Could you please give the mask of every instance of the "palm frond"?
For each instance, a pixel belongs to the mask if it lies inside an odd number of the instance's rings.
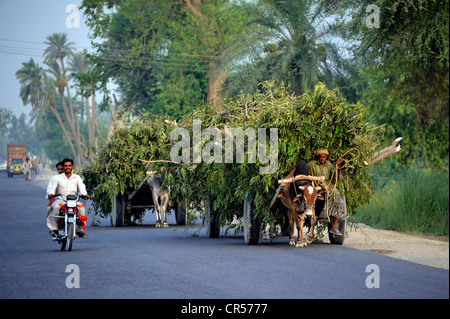
[[[327,15],[327,10],[322,2],[307,0],[286,1],[280,0],[260,0],[253,8],[253,16],[247,23],[249,31],[245,36],[237,40],[220,58],[217,69],[231,70],[228,80],[224,89],[227,96],[235,95],[241,91],[249,93],[256,89],[259,83],[265,81],[272,81],[290,83],[290,87],[296,94],[300,94],[313,87],[325,75],[329,78],[342,76],[344,64],[343,55],[336,42],[342,32]],[[335,83],[330,79],[329,83]]]

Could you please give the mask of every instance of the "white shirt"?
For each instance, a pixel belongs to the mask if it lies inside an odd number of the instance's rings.
[[[60,174],[52,177],[53,183],[51,180],[47,189],[47,195],[51,194],[55,195],[57,194],[61,194],[65,196],[70,195],[87,195],[86,188],[80,176],[76,174],[72,173],[71,177],[67,178],[64,173]]]
[[[47,187],[47,193],[46,198],[48,198],[48,195],[51,194],[52,194],[51,191],[53,189],[55,181],[55,178],[61,174],[57,174],[57,175],[52,176]]]

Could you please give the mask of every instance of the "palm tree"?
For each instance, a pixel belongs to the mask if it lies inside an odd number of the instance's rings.
[[[89,86],[85,83],[88,77],[88,72],[91,70],[87,56],[87,51],[85,48],[84,51],[75,53],[69,63],[71,73],[76,79],[76,85],[81,96],[85,103],[86,111],[86,117],[88,133],[88,143],[89,147],[92,147],[94,143],[94,126],[95,114],[91,115],[89,99],[87,92],[92,92],[89,88]],[[95,104],[95,98],[91,103]],[[86,149],[87,152],[89,156],[89,149]],[[82,117],[83,120],[83,114]]]
[[[54,33],[47,37],[47,41],[45,42],[48,46],[44,52],[45,61],[47,62],[52,60],[59,61],[61,66],[61,70],[65,71],[64,59],[72,57],[74,52],[74,42],[68,42],[67,33]],[[66,87],[67,95],[69,99],[69,103],[72,119],[74,119],[72,104],[71,100],[70,91],[65,73],[63,78],[66,82]],[[72,123],[68,123],[73,125],[73,120]]]
[[[41,92],[42,80],[45,72],[31,57],[30,60],[27,62],[22,63],[22,68],[17,71],[15,75],[19,82],[20,86],[20,96],[22,99],[24,105],[30,103],[33,108],[39,108],[42,104],[42,96]]]
[[[56,98],[56,92],[55,87],[57,86],[55,83],[56,80],[51,78],[47,76],[44,76],[43,81],[42,89],[42,93],[45,99],[46,104],[42,107],[49,107],[56,118],[63,134],[65,139],[67,142],[78,165],[79,163],[78,157],[76,156],[77,152],[76,152],[70,135],[66,128],[66,126],[60,116],[57,110],[55,98]]]
[[[33,106],[33,114],[46,108],[49,107],[57,119],[66,140],[74,155],[76,154],[72,141],[69,134],[65,128],[65,125],[57,112],[55,100],[55,81],[51,79],[45,74],[45,70],[41,67],[31,58],[28,62],[22,63],[23,67],[16,72],[16,77],[21,85],[20,90],[20,96],[24,104],[25,105],[29,103]]]
[[[54,77],[50,80],[52,81],[47,83],[49,84],[51,83],[57,88],[63,109],[66,121],[69,127],[71,134],[72,138],[69,138],[68,142],[69,146],[73,141],[76,147],[77,151],[74,155],[77,167],[82,163],[82,156],[80,140],[79,134],[74,127],[73,122],[74,121],[70,122],[73,118],[69,111],[67,107],[64,91],[67,84],[66,75],[67,69],[63,71],[55,60],[50,60],[45,63],[50,67],[46,71]]]
[[[79,53],[74,53],[71,60],[69,60],[70,79],[71,78],[76,80],[77,73],[81,73],[84,68],[84,58],[82,53],[78,52]],[[76,121],[77,125],[76,130],[77,128],[77,132],[81,137],[80,130],[80,126],[79,121],[83,122],[84,111],[84,107],[80,112],[81,119]],[[76,102],[74,108],[75,114],[78,114],[78,106]],[[84,91],[84,89],[83,88],[81,93],[82,97],[82,101],[84,97],[83,95]]]
[[[86,153],[89,157],[91,148],[96,144],[96,136],[95,131],[99,137],[100,133],[97,121],[97,116],[96,91],[98,82],[101,82],[99,69],[95,67],[95,64],[91,62],[86,49],[82,52],[78,52],[73,54],[72,58],[69,62],[70,69],[72,78],[75,78],[75,85],[77,88],[77,92],[80,93],[85,102],[88,137],[88,147],[86,147]],[[90,105],[89,96],[92,100]]]
[[[227,95],[233,95],[242,90],[246,92],[255,90],[261,81],[268,80],[289,83],[293,91],[297,94],[301,94],[315,85],[320,79],[322,74],[333,74],[338,70],[342,63],[338,53],[339,49],[334,43],[327,41],[327,37],[336,35],[338,30],[332,26],[324,24],[324,8],[318,1],[306,0],[285,1],[279,0],[260,0],[257,5],[253,7],[254,18],[246,23],[254,27],[242,38],[238,39],[235,43],[222,57],[222,65],[226,67],[233,67],[226,89]]]
[[[74,42],[68,42],[67,33],[54,33],[47,37],[47,41],[45,43],[49,46],[45,49],[44,54],[46,61],[53,60],[59,61],[61,65],[61,69],[63,70],[65,69],[64,64],[64,58],[72,58],[75,47],[74,49]]]
[[[54,33],[47,37],[47,41],[45,43],[49,46],[45,49],[44,54],[46,63],[50,66],[56,79],[55,82],[58,88],[66,119],[75,142],[77,153],[74,155],[78,165],[82,165],[83,161],[82,162],[83,151],[81,147],[81,138],[79,130],[75,129],[79,127],[77,110],[74,111],[66,73],[67,69],[65,68],[64,59],[73,57],[74,51],[74,42],[68,42],[67,33]],[[69,108],[67,109],[64,97],[64,87],[66,90],[69,104]],[[51,61],[59,61],[60,65],[60,70],[56,70],[56,63]]]
[[[46,62],[45,63],[50,67],[46,71],[52,75],[53,75],[54,79],[54,83],[56,87],[58,90],[65,115],[67,119],[71,119],[72,118],[67,107],[65,100],[64,91],[67,83],[66,76],[66,74],[65,76],[67,70],[62,70],[58,64],[55,60],[51,60]]]

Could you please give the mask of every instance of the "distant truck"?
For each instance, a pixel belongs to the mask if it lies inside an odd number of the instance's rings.
[[[26,144],[24,143],[10,143],[7,145],[8,151],[8,162],[7,166],[8,176],[12,178],[15,174],[23,174],[22,170],[22,166],[25,161],[27,154]]]

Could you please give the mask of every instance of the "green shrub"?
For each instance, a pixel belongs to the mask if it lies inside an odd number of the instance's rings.
[[[437,171],[422,169],[400,169],[397,174],[388,177],[378,178],[385,181],[379,181],[380,187],[375,191],[375,195],[367,205],[360,207],[356,217],[357,221],[370,225],[374,227],[405,232],[424,234],[442,235],[449,234],[445,227],[448,212],[449,180],[448,171]],[[386,184],[383,182],[389,180]]]

